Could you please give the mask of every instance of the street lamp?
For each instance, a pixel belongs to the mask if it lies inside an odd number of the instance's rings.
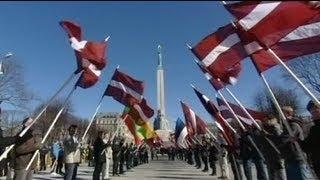
[[[9,59],[12,55],[13,57],[13,53],[9,52],[6,54],[2,57],[1,56],[0,69],[0,75],[4,74],[2,66],[3,60]]]

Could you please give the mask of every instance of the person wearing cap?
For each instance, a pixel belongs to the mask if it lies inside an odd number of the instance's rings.
[[[14,180],[32,180],[33,178],[33,174],[37,164],[37,158],[34,160],[30,168],[27,171],[26,169],[35,151],[42,148],[42,146],[40,138],[36,138],[34,135],[33,131],[31,128],[24,134],[23,139],[18,140],[13,150],[13,162],[14,176]],[[23,120],[24,125],[23,129],[30,125],[30,123],[32,120],[31,118],[27,118]]]
[[[310,102],[307,105],[307,109],[311,115],[314,123],[314,126],[312,126],[308,135],[305,139],[300,141],[300,143],[304,151],[310,154],[310,158],[313,166],[313,168],[318,178],[320,178],[320,148],[319,144],[320,134],[320,107],[312,101],[308,101]]]
[[[284,155],[285,161],[285,165],[287,177],[289,179],[294,179],[301,180],[305,179],[304,176],[307,172],[305,172],[305,168],[303,168],[303,155],[299,153],[294,144],[291,137],[286,128],[284,128],[282,136],[284,145],[282,149],[282,154]],[[304,138],[304,134],[301,126],[302,124],[301,120],[295,117],[295,113],[292,107],[290,106],[284,106],[282,109],[287,121],[291,128],[293,137],[295,139],[303,140]]]

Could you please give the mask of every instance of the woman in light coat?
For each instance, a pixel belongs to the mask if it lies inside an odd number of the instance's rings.
[[[106,158],[106,163],[104,163],[102,173],[103,179],[105,180],[109,179],[109,171],[110,163],[112,159],[112,148],[110,142],[105,149],[106,153],[105,152]]]

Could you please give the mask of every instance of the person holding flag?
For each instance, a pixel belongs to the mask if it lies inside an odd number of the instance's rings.
[[[310,100],[307,106],[307,109],[312,116],[313,121],[315,125],[312,127],[311,128],[308,136],[302,141],[300,141],[300,143],[305,151],[306,152],[310,154],[310,158],[313,166],[313,168],[318,178],[320,178],[320,153],[319,155],[320,150],[318,142],[320,138],[320,108],[316,103],[311,100]]]
[[[63,145],[65,153],[65,158],[64,156],[65,162],[65,174],[64,179],[67,180],[72,180],[76,179],[77,173],[77,169],[80,162],[80,149],[81,145],[75,135],[77,132],[77,126],[75,125],[71,125],[68,129],[69,134],[67,138],[63,141]]]
[[[14,180],[32,180],[33,178],[34,169],[35,169],[37,164],[36,162],[38,161],[34,161],[31,166],[27,171],[26,168],[29,162],[32,158],[34,152],[40,149],[41,149],[42,145],[39,138],[35,137],[34,134],[32,127],[26,133],[24,136],[23,140],[17,141],[17,142],[13,150],[14,166],[13,164],[14,174]],[[32,121],[32,119],[30,118],[25,118],[23,121],[23,129],[29,125]]]

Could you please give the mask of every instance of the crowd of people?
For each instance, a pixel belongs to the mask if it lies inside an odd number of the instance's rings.
[[[247,126],[247,131],[238,131],[239,133],[234,135],[234,144],[228,144],[221,133],[215,138],[209,138],[205,136],[184,148],[172,147],[165,149],[170,161],[177,159],[183,160],[199,169],[203,167],[202,171],[207,172],[211,169],[211,175],[214,176],[218,174],[216,165],[220,166],[220,178],[241,180],[244,176],[247,180],[252,180],[256,179],[263,180],[300,180],[307,179],[312,176],[320,178],[320,149],[317,143],[320,138],[320,108],[311,101],[307,104],[307,109],[312,116],[312,123],[308,128],[302,120],[295,116],[294,110],[288,106],[282,108],[288,123],[291,128],[292,132],[288,132],[287,128],[276,117],[270,116],[264,121],[258,122],[262,128],[262,131],[254,126]],[[88,162],[88,166],[94,166],[94,171],[91,179],[110,179],[109,170],[112,161],[112,176],[119,176],[141,164],[149,163],[149,152],[152,160],[158,158],[158,154],[164,152],[163,150],[148,146],[144,143],[138,146],[131,142],[125,142],[127,140],[118,136],[111,138],[106,136],[106,132],[100,131],[93,143],[86,146],[76,138],[77,126],[72,124],[68,130],[68,136],[61,141],[55,141],[51,146],[47,146],[41,143],[41,139],[33,133],[32,127],[24,136],[3,137],[1,130],[0,133],[0,140],[1,154],[10,145],[15,144],[14,148],[1,163],[0,171],[1,175],[6,175],[10,178],[10,169],[13,169],[15,180],[31,180],[35,171],[46,171],[48,164],[50,164],[50,172],[54,175],[61,175],[67,180],[76,179],[78,167],[80,163]],[[28,170],[26,169],[35,151],[39,150],[39,159],[36,159]],[[28,126],[29,117],[24,120],[24,127]],[[253,168],[257,169],[255,175],[253,173]],[[255,146],[251,143],[250,139],[254,142]],[[48,162],[48,156],[52,159]],[[230,171],[232,171],[233,177],[232,179]],[[231,168],[229,171],[229,164]]]
[[[113,138],[108,138],[105,136],[106,132],[99,132],[98,136],[92,144],[87,144],[85,145],[76,138],[77,129],[77,125],[71,125],[68,129],[68,136],[61,140],[57,140],[50,146],[42,144],[41,140],[31,127],[24,136],[3,137],[1,129],[0,134],[0,153],[2,154],[8,146],[15,144],[14,149],[8,154],[6,158],[1,161],[0,170],[1,176],[7,176],[7,179],[12,179],[12,174],[14,180],[29,180],[33,179],[33,175],[39,171],[49,171],[50,175],[56,177],[63,176],[65,180],[74,180],[77,176],[78,166],[82,163],[88,163],[88,166],[94,167],[94,171],[92,177],[93,180],[102,179],[109,179],[109,169],[112,161],[112,176],[119,176],[127,171],[131,171],[135,167],[141,164],[149,162],[149,148],[144,144],[137,146],[132,143],[126,143],[124,138],[114,136]],[[26,169],[33,155],[39,149],[39,154],[27,171]],[[29,118],[26,118],[23,122],[25,128],[28,124]],[[47,170],[48,166],[51,169]]]
[[[295,180],[316,179],[320,179],[320,146],[316,143],[320,138],[320,108],[311,100],[306,107],[312,117],[311,123],[307,124],[296,116],[292,107],[288,106],[283,107],[282,109],[292,132],[289,133],[284,124],[274,116],[270,116],[262,122],[258,122],[262,128],[261,131],[254,126],[248,126],[247,131],[233,135],[235,144],[229,145],[223,138],[221,132],[216,139],[203,137],[197,141],[199,143],[188,144],[188,148],[174,148],[169,151],[169,159],[173,160],[176,155],[179,159],[184,160],[189,164],[194,164],[197,169],[204,167],[202,171],[207,172],[210,166],[212,170],[211,176],[217,175],[216,164],[219,164],[221,171],[219,178],[241,180],[245,177],[248,180],[287,180]],[[233,177],[230,172],[228,163],[230,164]],[[250,138],[254,141],[254,145],[250,142]],[[254,167],[256,170],[255,176],[253,172]],[[239,129],[237,132],[241,132]]]

